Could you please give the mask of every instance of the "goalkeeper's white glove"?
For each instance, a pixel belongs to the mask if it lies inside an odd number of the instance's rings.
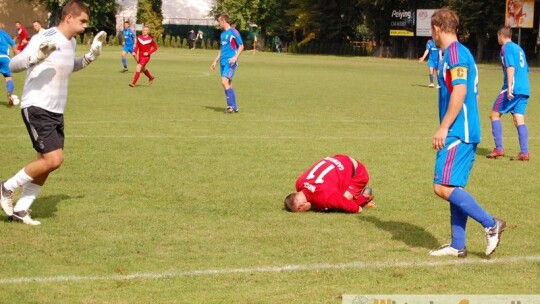
[[[90,48],[90,51],[85,55],[86,59],[90,62],[94,61],[100,55],[102,47],[102,43],[106,40],[107,35],[105,31],[100,31],[94,38]]]
[[[40,62],[45,59],[56,50],[57,46],[53,43],[48,40],[46,40],[41,43],[37,52],[29,57],[29,61],[30,65],[34,65]]]

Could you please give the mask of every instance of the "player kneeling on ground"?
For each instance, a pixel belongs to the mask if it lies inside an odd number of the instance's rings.
[[[293,212],[302,212],[310,210],[321,211],[339,211],[353,213],[358,213],[362,211],[362,208],[375,208],[376,206],[373,200],[374,196],[370,187],[367,187],[369,180],[368,172],[363,164],[349,156],[345,155],[333,155],[335,156],[325,158],[313,165],[296,180],[296,188],[297,192],[289,194],[285,199],[284,204],[287,210]]]

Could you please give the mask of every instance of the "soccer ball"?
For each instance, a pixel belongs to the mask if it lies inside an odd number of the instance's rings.
[[[16,95],[11,95],[13,103],[14,106],[15,104],[15,106],[20,104],[20,100],[18,96]]]

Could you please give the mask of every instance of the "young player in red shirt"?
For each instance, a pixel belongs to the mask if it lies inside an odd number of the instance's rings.
[[[26,47],[28,43],[29,39],[28,33],[26,29],[20,22],[16,22],[15,27],[16,25],[17,31],[17,39],[16,39],[18,43],[16,48],[14,52],[15,52],[15,55],[19,54]]]
[[[293,212],[301,212],[310,210],[323,211],[339,211],[353,213],[358,213],[362,211],[362,207],[375,207],[374,203],[371,203],[374,197],[371,188],[367,187],[369,180],[369,175],[364,165],[351,157],[346,155],[333,155],[335,156],[325,158],[313,165],[296,180],[296,188],[297,192],[289,194],[285,199],[284,204],[287,210]]]
[[[157,45],[153,37],[149,36],[149,27],[145,26],[142,31],[142,35],[138,36],[135,45],[132,55],[137,59],[138,64],[136,68],[136,72],[133,79],[132,83],[129,84],[130,87],[135,87],[138,80],[142,71],[148,78],[149,80],[149,85],[153,85],[152,84],[155,78],[149,71],[146,66],[150,60],[150,55],[156,51],[157,51]]]

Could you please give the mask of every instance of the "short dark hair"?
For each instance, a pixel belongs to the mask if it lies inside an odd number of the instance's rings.
[[[228,14],[222,13],[224,14],[221,14],[219,18],[220,18],[225,21],[225,22],[230,23],[230,16]]]
[[[124,24],[127,24],[125,23],[130,24],[130,22],[131,21],[128,20],[124,21]]]
[[[62,12],[62,19],[60,20],[65,20],[65,18],[69,15],[76,17],[80,16],[82,13],[86,13],[88,15],[90,14],[88,8],[82,1],[78,0],[71,0],[63,7]]]
[[[498,30],[497,34],[507,38],[512,38],[512,28],[507,26],[503,26]]]

